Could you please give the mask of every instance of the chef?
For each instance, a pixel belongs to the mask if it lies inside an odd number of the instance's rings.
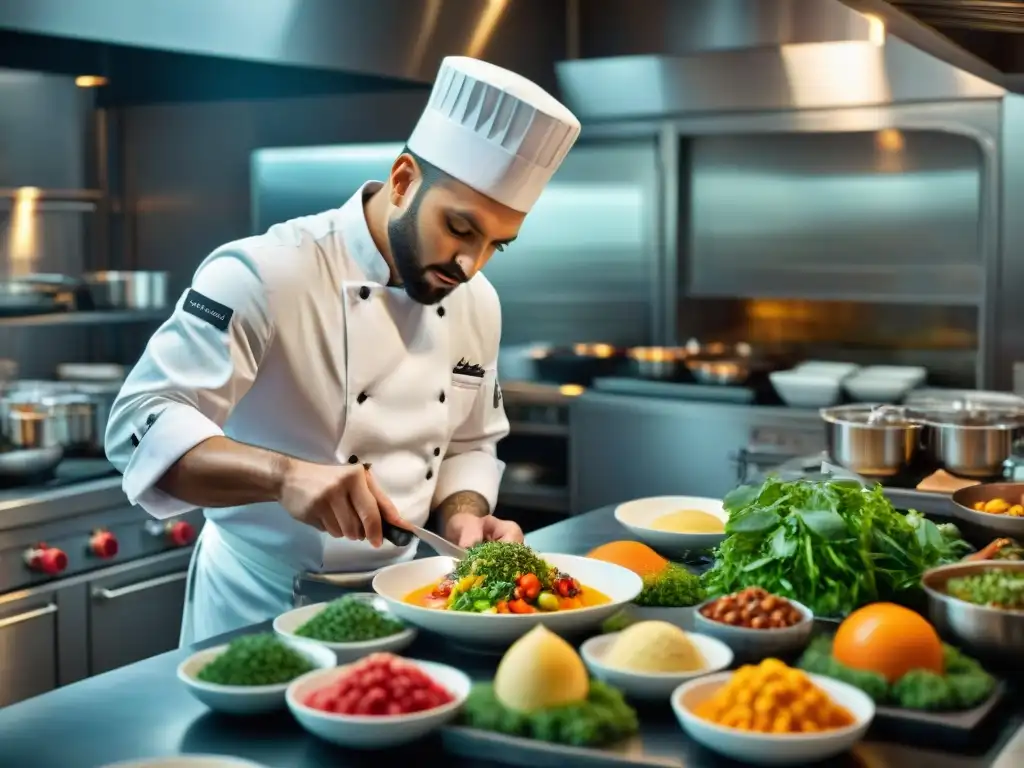
[[[382,520],[424,525],[433,510],[446,537],[464,547],[482,540],[522,541],[519,526],[492,516],[504,465],[496,456],[496,443],[509,432],[496,370],[501,328],[499,299],[480,268],[515,241],[523,220],[579,135],[581,125],[571,112],[537,85],[502,68],[471,58],[444,59],[427,106],[386,182],[368,182],[339,209],[278,224],[265,234],[226,244],[203,260],[169,320],[155,332],[113,405],[106,433],[107,456],[121,472],[127,498],[161,520],[201,507],[207,518],[190,566],[181,641],[184,645],[270,618],[291,608],[293,579],[299,571],[364,572],[415,557],[415,544],[399,547],[382,538]]]

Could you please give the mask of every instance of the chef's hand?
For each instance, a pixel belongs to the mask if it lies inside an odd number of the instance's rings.
[[[524,536],[520,527],[514,522],[500,519],[490,515],[480,516],[467,512],[453,514],[449,519],[445,527],[445,538],[461,547],[466,548],[483,541],[489,541],[524,542]]]
[[[284,472],[280,502],[293,518],[338,538],[344,538],[357,541],[367,540],[376,548],[383,543],[381,518],[397,523],[401,521],[399,513],[370,473],[361,466],[335,466],[292,460]]]

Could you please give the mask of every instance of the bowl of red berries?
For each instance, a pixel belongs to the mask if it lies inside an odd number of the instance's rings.
[[[360,749],[384,748],[412,742],[454,719],[469,693],[472,683],[466,674],[450,666],[424,661],[406,659],[387,653],[376,653],[351,664],[327,670],[316,670],[298,678],[290,684],[286,694],[287,705],[300,724],[313,735],[341,746]]]

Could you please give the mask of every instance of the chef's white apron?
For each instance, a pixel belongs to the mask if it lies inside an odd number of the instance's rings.
[[[325,431],[337,436],[332,454],[311,457],[308,445],[300,455],[309,460],[352,465],[370,463],[376,480],[406,518],[420,526],[427,522],[439,467],[453,431],[472,409],[477,392],[454,377],[444,306],[424,306],[410,300],[402,290],[362,281],[343,285],[344,329],[342,357],[344,368],[345,414],[338,414],[339,427],[325,424]],[[245,507],[206,510],[207,523],[198,541],[190,566],[180,644],[184,645],[267,620],[291,608],[294,577],[301,571],[366,571],[415,556],[416,544],[400,549],[388,543],[376,551],[367,543],[338,540],[293,520],[279,504],[259,504]],[[264,409],[269,398],[258,380],[250,392],[239,404],[240,424],[252,423],[254,414],[246,413],[246,400],[257,393]],[[282,410],[288,407],[289,391],[270,394]],[[244,425],[233,434],[227,424],[227,435],[247,443]]]

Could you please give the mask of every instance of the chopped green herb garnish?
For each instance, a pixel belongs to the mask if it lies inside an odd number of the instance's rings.
[[[226,650],[201,669],[196,677],[201,681],[220,685],[241,686],[254,686],[283,684],[315,668],[307,658],[271,634],[256,634],[241,637],[231,642]]]
[[[405,628],[402,622],[379,611],[366,601],[349,595],[329,603],[323,610],[295,630],[295,634],[302,637],[333,643],[363,642],[388,637],[402,632]]]

